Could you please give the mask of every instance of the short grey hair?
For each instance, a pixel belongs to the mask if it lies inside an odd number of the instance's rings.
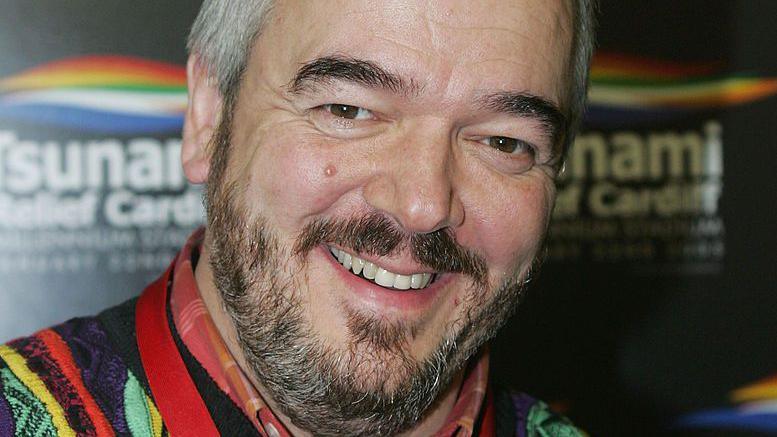
[[[574,29],[571,56],[571,78],[567,92],[567,138],[565,139],[564,154],[571,145],[585,111],[589,79],[590,64],[595,45],[596,16],[598,11],[598,0],[573,0],[574,24]]]
[[[217,81],[222,95],[234,97],[246,66],[253,43],[268,19],[273,5],[273,0],[204,0],[203,4],[190,32],[187,45],[189,52],[197,55],[211,78]],[[583,114],[587,92],[590,59],[593,51],[596,6],[597,0],[572,0],[574,19],[574,29],[571,56],[571,78],[567,92],[567,146],[571,143]]]
[[[273,2],[272,0],[204,0],[190,32],[187,43],[188,53],[197,55],[202,66],[206,68],[210,78],[217,81],[222,96],[229,96],[235,93],[247,64],[249,55],[254,42],[269,17]]]

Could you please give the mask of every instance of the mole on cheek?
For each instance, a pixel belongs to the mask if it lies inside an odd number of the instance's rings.
[[[330,177],[334,176],[337,174],[337,170],[335,166],[331,164],[328,164],[324,170],[324,172],[325,176]]]

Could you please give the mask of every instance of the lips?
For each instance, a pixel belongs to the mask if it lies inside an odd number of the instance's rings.
[[[389,289],[400,290],[419,290],[428,287],[433,281],[435,275],[427,272],[422,272],[406,275],[392,272],[371,262],[362,259],[345,251],[330,246],[329,249],[332,254],[343,267],[350,272],[355,275]]]

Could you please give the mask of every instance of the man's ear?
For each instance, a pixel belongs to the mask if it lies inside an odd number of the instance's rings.
[[[187,61],[188,105],[185,116],[182,138],[182,162],[185,174],[190,183],[199,184],[207,181],[210,164],[210,155],[208,147],[213,134],[218,126],[223,100],[219,90],[217,81],[209,77],[208,71],[204,67],[196,55],[191,55]]]

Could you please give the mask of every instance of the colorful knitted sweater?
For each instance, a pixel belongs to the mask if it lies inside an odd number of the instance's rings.
[[[152,398],[137,348],[134,322],[136,298],[95,317],[74,319],[60,325],[0,346],[0,436],[165,436],[169,434]],[[583,435],[565,419],[550,412],[546,405],[526,395],[496,390],[495,396],[496,434],[508,436],[574,436]],[[174,331],[174,337],[182,358],[221,435],[238,436],[258,435],[256,429],[229,397],[222,392],[188,351]]]
[[[118,352],[128,344],[111,344],[118,338],[100,319],[109,319],[108,327],[119,328],[109,310],[96,318],[74,319],[59,326],[41,331],[32,336],[15,340],[0,349],[0,436],[67,436],[80,435],[93,436],[102,435],[163,436],[165,432],[162,419],[148,393],[142,373],[128,364],[128,360]]]

